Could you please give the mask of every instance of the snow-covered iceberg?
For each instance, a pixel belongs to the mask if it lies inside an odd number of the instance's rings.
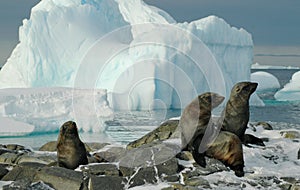
[[[279,89],[280,88],[280,84],[278,80],[275,76],[270,73],[262,71],[258,71],[251,74],[251,81],[253,82],[257,82],[258,84],[257,91],[275,90]]]
[[[80,131],[88,132],[92,131],[97,132],[104,130],[104,121],[113,119],[113,113],[108,104],[105,90],[89,90],[66,88],[26,88],[22,89],[0,89],[0,136],[13,136],[26,135],[34,133],[38,133],[57,132],[62,124],[68,120],[75,120]]]
[[[188,104],[197,94],[207,91],[214,91],[228,97],[231,88],[236,82],[250,80],[250,71],[253,55],[253,44],[251,35],[244,30],[232,27],[222,19],[215,16],[211,16],[189,23],[178,23],[167,13],[155,7],[149,6],[140,0],[123,1],[105,0],[43,0],[32,9],[29,21],[25,19],[19,30],[19,43],[0,72],[0,88],[39,87],[63,87],[107,89],[110,105],[115,109],[125,109],[134,110],[160,108],[181,108]],[[263,103],[256,97],[256,104]]]
[[[275,98],[278,100],[283,101],[300,101],[300,71],[294,73],[289,83],[284,86],[284,88],[279,91],[275,94]]]

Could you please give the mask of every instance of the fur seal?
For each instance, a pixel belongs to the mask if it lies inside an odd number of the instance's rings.
[[[68,121],[61,126],[60,131],[57,142],[57,152],[58,164],[60,167],[64,167],[70,169],[76,169],[79,165],[83,165],[88,164],[87,152],[84,144],[80,139],[78,134],[78,130],[75,122],[71,121]]]
[[[178,125],[180,133],[182,148],[183,149],[191,150],[193,146],[192,145],[193,142],[195,138],[201,134],[205,134],[204,133],[211,117],[211,113],[212,109],[213,109],[223,102],[224,98],[224,97],[216,93],[211,92],[207,92],[200,95],[196,98],[188,105],[185,108],[182,114]]]
[[[242,141],[244,140],[244,136],[249,120],[249,100],[252,93],[256,90],[258,83],[248,82],[239,82],[233,86],[230,96],[225,108],[222,113],[220,118],[222,123],[222,130],[231,132],[237,135],[241,140]]]
[[[200,135],[193,141],[193,145],[194,149],[192,150],[192,154],[194,159],[200,166],[205,167],[206,167],[205,156],[211,157],[221,161],[227,166],[228,166],[234,171],[236,176],[240,177],[244,176],[244,170],[243,172],[244,163],[243,154],[242,143],[238,136],[230,132],[224,131],[220,131],[220,132],[216,139],[212,143],[208,144],[208,146],[207,150],[203,153],[199,153],[198,149],[201,143],[203,136],[204,135]]]

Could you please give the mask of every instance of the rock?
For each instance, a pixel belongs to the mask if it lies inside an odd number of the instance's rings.
[[[124,155],[126,151],[126,149],[122,147],[111,147],[107,149],[108,150],[98,152],[93,154],[93,158],[94,156],[98,161],[99,162],[116,162],[120,160]]]
[[[89,143],[84,143],[85,145],[86,150],[89,152],[95,151],[99,150],[108,145],[111,145],[108,143],[101,143],[91,142]],[[46,151],[53,152],[57,151],[56,145],[57,147],[57,141],[51,141],[45,144],[41,147],[40,146],[39,151]]]
[[[177,158],[181,160],[188,161],[193,161],[194,159],[192,153],[188,151],[183,151],[179,153],[176,155],[176,159]]]
[[[28,181],[32,182],[37,171],[45,166],[44,164],[34,163],[22,163],[15,167],[5,175],[2,179],[4,181],[17,181],[26,179]]]
[[[257,126],[261,126],[266,130],[273,130],[273,128],[269,123],[265,122],[259,122],[255,125]]]
[[[184,181],[185,185],[191,186],[195,186],[199,187],[200,186],[204,188],[211,188],[209,182],[206,180],[200,177],[195,177],[197,178],[191,178],[187,179]]]
[[[127,183],[126,179],[125,179],[121,177],[111,176],[103,176],[95,177],[97,176],[92,176],[89,180],[89,190],[101,190],[99,189],[108,190],[119,190],[124,189],[125,185],[123,185]]]
[[[180,120],[168,120],[161,124],[159,127],[145,135],[139,139],[136,140],[132,142],[127,145],[126,149],[130,150],[131,149],[140,147],[141,145],[148,144],[155,141],[160,141],[168,139],[175,131],[177,128],[179,121]]]
[[[139,186],[143,185],[147,183],[154,184],[158,182],[157,179],[157,175],[156,171],[154,167],[148,167],[146,168],[141,168],[137,169],[136,173],[132,175],[132,176],[128,182],[129,186],[129,188],[137,186]]]
[[[162,176],[162,180],[164,181],[171,182],[175,182],[179,181],[180,178],[178,174],[174,175]]]
[[[48,165],[49,164],[57,161],[57,157],[56,154],[47,154],[30,153],[26,154],[19,156],[17,160],[16,159],[16,163],[21,164],[19,163],[30,162],[39,163]]]
[[[11,152],[7,152],[5,153],[0,155],[0,163],[9,164],[11,165],[16,163],[17,159],[22,155],[24,154],[22,153],[15,153]]]
[[[211,158],[205,157],[206,161],[207,164],[205,168],[200,166],[196,163],[194,163],[194,165],[195,169],[192,171],[187,171],[184,173],[182,173],[185,179],[194,177],[199,176],[204,176],[218,172],[226,171],[230,171],[221,161]]]
[[[34,178],[34,182],[41,181],[42,181],[47,184],[51,187],[55,189],[74,190],[81,189],[83,186],[84,178],[83,173],[72,170],[61,167],[44,167],[39,170],[36,174]]]
[[[284,138],[293,139],[300,138],[300,133],[297,131],[282,131],[280,132],[281,136],[283,136]]]
[[[84,166],[80,166],[82,167],[80,168],[83,172],[87,172],[92,175],[100,175],[115,176],[119,176],[119,172],[120,173],[117,166],[114,164],[103,163],[101,164],[96,164]]]
[[[39,148],[39,151],[46,151],[53,152],[57,151],[57,146],[56,148],[57,144],[57,141],[51,141],[43,145]]]
[[[300,159],[300,148],[298,151],[298,159]]]
[[[0,164],[0,180],[10,171],[8,170],[7,169],[7,165]]]
[[[173,158],[169,160],[156,166],[157,170],[158,170],[158,174],[159,176],[166,175],[172,175],[177,174],[178,170],[178,160],[175,158]]]
[[[20,181],[16,181],[8,185],[5,185],[3,188],[3,190],[55,190],[52,188],[46,184],[42,182],[31,183],[30,181],[26,180],[18,180]]]
[[[293,184],[290,189],[293,190],[300,190],[300,183],[295,183],[297,184]]]

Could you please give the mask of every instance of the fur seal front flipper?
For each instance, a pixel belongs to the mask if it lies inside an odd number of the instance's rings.
[[[260,146],[265,146],[265,145],[262,139],[259,138],[254,136],[254,135],[249,134],[245,134],[243,140],[243,144],[248,145],[248,144],[252,144]]]

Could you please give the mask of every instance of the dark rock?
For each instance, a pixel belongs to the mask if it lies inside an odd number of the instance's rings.
[[[96,143],[93,142],[89,143],[84,143],[85,145],[86,150],[89,152],[90,152],[94,151],[99,150],[108,145],[110,144],[108,143]],[[53,152],[57,151],[57,141],[51,141],[45,144],[41,147],[40,146],[39,151],[46,151]]]
[[[14,151],[6,149],[7,148],[1,147],[0,148],[0,155],[4,154],[5,153],[14,153]]]
[[[30,189],[31,182],[32,181],[26,178],[22,179],[20,179],[11,183],[11,184],[3,186],[3,190],[25,190],[32,189],[31,187]]]
[[[149,167],[145,168],[141,168],[137,169],[136,173],[132,176],[131,177],[128,183],[129,183],[129,187],[133,187],[143,185],[147,183],[154,184],[158,182],[157,179],[157,175],[156,171],[154,167]]]
[[[0,155],[0,163],[11,164],[15,164],[17,159],[18,159],[19,156],[23,155],[23,153],[15,153],[7,152],[5,153]]]
[[[115,176],[119,176],[119,171],[116,165],[114,164],[102,163],[104,164],[96,164],[84,166],[81,167],[81,169],[83,172],[87,172],[92,175],[100,175]]]
[[[300,159],[300,148],[298,151],[298,159]]]
[[[27,162],[31,162],[45,164],[49,164],[57,161],[57,157],[56,154],[48,154],[44,153],[44,154],[35,153],[31,152],[33,153],[22,154],[24,155],[19,156],[17,160],[15,162],[19,164],[22,163]]]
[[[126,151],[126,149],[122,147],[112,147],[108,149],[107,150],[98,152],[93,154],[93,158],[94,156],[98,161],[99,162],[116,162],[120,160],[124,155]]]
[[[92,190],[118,190],[125,189],[125,185],[123,185],[127,183],[126,179],[125,179],[121,177],[111,176],[99,176],[101,177],[92,176],[89,181],[89,189]]]
[[[162,176],[162,180],[164,181],[171,182],[175,182],[179,181],[180,178],[179,175],[175,174],[177,175],[174,175]]]
[[[200,177],[195,177],[197,178],[191,178],[187,179],[184,181],[185,185],[192,186],[198,186],[196,187],[200,186],[204,188],[211,188],[209,182],[206,180]]]
[[[265,122],[259,122],[255,125],[260,126],[258,125],[262,126],[265,130],[273,130],[273,128],[269,123]]]
[[[8,169],[7,171],[7,167],[6,169],[7,165],[1,165],[0,163],[0,181],[9,171]]]
[[[61,167],[44,167],[37,172],[34,178],[34,182],[41,181],[42,181],[47,184],[53,188],[57,189],[72,190],[81,189],[83,185],[84,177],[82,173],[81,172],[77,172],[73,170],[68,169]]]
[[[169,138],[170,138],[177,128],[179,121],[180,120],[168,120],[161,124],[159,127],[145,135],[139,139],[136,140],[128,144],[126,148],[129,150],[135,148],[137,148],[145,144],[148,144],[152,142],[165,140]]]
[[[6,145],[5,145],[8,150],[22,151],[27,152],[31,152],[31,150],[27,148],[24,147],[24,146],[16,144],[8,144]]]
[[[177,173],[178,171],[178,160],[175,158],[173,158],[169,160],[156,166],[157,170],[158,170],[158,174],[159,176],[166,175],[173,175]]]
[[[34,178],[37,171],[45,166],[44,164],[34,163],[23,163],[13,168],[14,169],[10,171],[1,179],[4,181],[16,181],[20,180],[25,179],[31,182]]]
[[[46,151],[53,152],[57,151],[57,141],[51,141],[43,145],[39,148],[39,151]]]

